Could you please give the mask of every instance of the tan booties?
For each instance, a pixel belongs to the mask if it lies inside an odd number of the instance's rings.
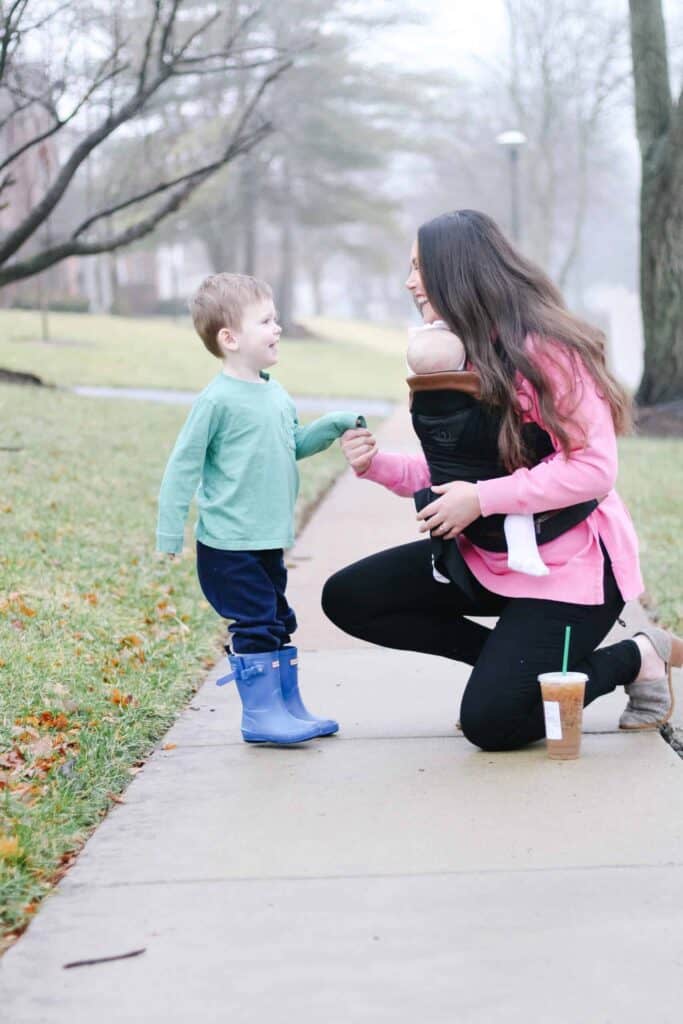
[[[653,626],[640,631],[634,635],[644,635],[649,639],[658,655],[665,663],[665,675],[657,680],[635,682],[625,686],[625,691],[629,699],[627,706],[621,716],[618,726],[624,730],[651,730],[660,728],[670,719],[674,708],[674,696],[672,684],[672,667],[681,667],[683,663],[683,640],[664,630]]]

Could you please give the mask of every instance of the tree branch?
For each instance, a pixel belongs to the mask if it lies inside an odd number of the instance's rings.
[[[218,67],[200,68],[189,68],[185,70],[172,70],[171,74],[174,78],[190,76],[203,76],[212,74],[251,70],[272,65],[277,63],[277,58],[265,58],[262,60],[249,63],[230,64],[228,63]]]
[[[194,40],[211,27],[220,17],[222,12],[218,10],[203,22],[198,25],[196,29],[191,32],[180,48],[173,54],[174,62],[182,62],[185,58],[184,56]]]
[[[159,53],[159,67],[151,81],[143,76],[144,86],[140,88],[140,80],[132,96],[117,109],[113,109],[102,123],[86,135],[75,147],[41,200],[14,229],[7,234],[0,244],[0,266],[13,256],[46,219],[58,204],[80,166],[90,153],[118,128],[141,112],[150,98],[176,73],[183,73],[183,62],[188,49],[201,32],[206,32],[218,15],[213,14],[192,31],[177,50],[168,50],[181,0],[173,0],[169,13],[163,24]],[[151,55],[153,45],[153,34],[159,15],[155,6],[142,60],[146,60],[147,47]],[[253,104],[248,104],[238,125],[240,132],[254,108]],[[256,92],[256,102],[273,77],[268,76]],[[289,63],[277,66],[274,75],[278,76]],[[117,44],[108,60],[119,50]],[[191,73],[198,74],[201,69],[195,67]]]
[[[16,179],[9,173],[7,173],[0,182],[0,197],[7,188],[16,184]],[[0,200],[0,209],[6,209],[10,203]]]
[[[144,47],[138,79],[138,90],[144,89],[154,35],[158,24],[159,24],[161,0],[154,0],[154,11],[147,34]]]
[[[263,3],[259,3],[240,20],[232,33],[226,41],[225,49],[230,52],[234,52],[235,45],[237,41],[242,35],[249,25],[262,11],[263,7]]]
[[[2,32],[2,37],[0,43],[0,81],[2,81],[11,44],[19,38],[19,28],[29,0],[14,0],[9,10],[3,19]]]
[[[107,74],[103,74],[94,82],[72,110],[66,117],[62,118],[57,117],[55,123],[42,133],[28,140],[16,149],[0,163],[0,171],[18,159],[23,153],[56,133],[71,121],[77,115],[84,105],[94,94],[99,88],[128,68],[128,63],[113,68]],[[117,55],[112,53],[105,63],[107,63]],[[33,98],[27,105],[37,101]],[[57,113],[53,111],[53,116]]]
[[[74,236],[65,242],[49,248],[25,261],[13,264],[0,270],[0,286],[35,274],[71,255],[90,255],[126,246],[151,232],[161,220],[178,209],[198,186],[218,169],[250,149],[264,138],[273,128],[266,121],[249,132],[245,131],[246,125],[267,88],[290,67],[292,62],[288,60],[283,62],[260,82],[243,108],[228,142],[219,159],[178,179],[183,185],[162,204],[154,213],[107,240],[88,242],[80,241]],[[119,210],[143,199],[142,195],[118,205]],[[103,212],[91,219],[90,224],[104,216]],[[82,224],[80,234],[85,229]],[[169,182],[167,189],[173,186]]]
[[[23,102],[17,102],[14,95],[11,90],[7,90],[9,94],[15,101],[13,108],[9,110],[6,116],[0,118],[0,129],[4,128],[12,119],[30,107],[35,101],[34,99],[30,98]]]
[[[221,167],[257,144],[271,129],[270,125],[264,124],[255,129],[250,135],[244,137],[226,151],[222,159],[187,176],[183,186],[161,204],[154,213],[123,230],[109,239],[90,242],[80,242],[74,238],[44,251],[25,261],[0,269],[0,286],[40,273],[69,256],[85,256],[111,251],[127,246],[152,232],[158,223],[179,209],[203,182]]]
[[[167,47],[175,22],[180,0],[173,0],[171,10],[168,18],[162,29],[161,38],[159,48],[159,67],[164,67],[164,58],[166,54]]]
[[[71,238],[76,239],[95,223],[103,218],[112,216],[131,206],[141,202],[200,175],[208,175],[217,170],[227,162],[224,156],[218,159],[167,182],[162,182],[151,188],[92,215],[84,221],[73,231]],[[273,127],[268,125],[269,130]]]
[[[112,83],[124,70],[130,69],[130,89],[115,103],[116,88],[111,90],[110,104],[98,123],[79,136],[37,204],[0,239],[0,285],[33,275],[69,256],[87,255],[123,247],[150,233],[161,220],[178,209],[195,189],[220,168],[254,146],[272,130],[270,123],[249,124],[266,89],[293,64],[291,53],[284,59],[276,48],[260,45],[240,47],[240,34],[256,15],[258,8],[239,18],[232,18],[224,35],[231,41],[222,51],[216,45],[216,13],[179,25],[178,20],[183,0],[152,0],[133,67],[119,63],[126,42],[112,35],[108,54],[81,88],[85,90],[65,117],[59,117],[57,85],[48,81],[44,94],[31,97],[49,114],[48,128],[42,127],[33,139],[21,143],[13,153],[0,159],[0,194],[10,186],[10,174],[4,170],[32,146],[40,144],[70,123],[99,89]],[[256,67],[265,68],[258,81],[250,83],[250,93],[241,93],[230,135],[215,158],[176,177],[156,183],[83,219],[70,237],[52,245],[48,239],[44,250],[24,259],[16,257],[24,244],[31,238],[59,204],[77,172],[88,156],[121,126],[144,115],[154,105],[149,102],[175,75],[197,75],[230,71],[237,74]],[[158,205],[113,226],[113,234],[107,239],[86,237],[92,226],[106,218],[112,218],[154,197],[162,197]],[[16,41],[8,46],[7,71],[10,67],[15,87],[25,92],[38,93],[15,59]],[[15,17],[29,5],[27,0],[11,0]],[[207,67],[207,54],[198,55],[201,43],[209,54],[211,67]],[[47,19],[59,9],[53,5]]]
[[[144,107],[145,103],[170,75],[169,69],[163,69],[148,88],[141,92],[137,90],[127,102],[84,138],[74,149],[54,181],[41,200],[16,228],[7,235],[0,247],[0,265],[13,255],[46,219],[55,207],[63,195],[79,167],[91,152],[120,126],[129,120]]]

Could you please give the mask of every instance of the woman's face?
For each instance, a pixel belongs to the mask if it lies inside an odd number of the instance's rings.
[[[410,259],[410,271],[405,284],[410,293],[416,307],[426,323],[431,323],[439,318],[427,298],[424,290],[419,267],[419,256],[418,252],[417,241],[412,244]]]

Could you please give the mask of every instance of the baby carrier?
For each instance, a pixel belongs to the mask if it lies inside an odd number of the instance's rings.
[[[500,460],[498,441],[501,419],[500,411],[484,406],[480,400],[480,384],[478,374],[468,371],[416,374],[408,378],[412,421],[429,467],[432,484],[437,485],[456,480],[475,482],[509,475]],[[539,546],[552,541],[588,517],[598,505],[596,498],[561,509],[534,514],[536,538]],[[505,552],[507,548],[503,527],[504,514],[478,518],[462,532],[477,547],[496,552]],[[450,579],[462,585],[465,565],[456,542],[431,537],[435,568]],[[554,452],[549,434],[535,423],[527,423],[522,426],[523,439],[535,465]],[[415,505],[419,511],[438,497],[429,487],[414,494]]]

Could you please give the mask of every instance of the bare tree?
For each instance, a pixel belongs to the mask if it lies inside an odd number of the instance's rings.
[[[639,403],[652,404],[683,398],[683,89],[675,103],[670,80],[666,33],[661,0],[630,0],[631,36],[636,103],[636,125],[642,164],[640,212],[641,229],[641,300],[645,343],[644,372],[637,395]]]
[[[414,97],[429,78],[425,73],[415,85],[415,76],[369,65],[358,52],[360,38],[379,21],[374,9],[365,11],[359,27],[357,5],[343,0],[290,0],[263,11],[264,27],[287,48],[303,36],[311,44],[289,73],[267,97],[267,109],[276,128],[265,144],[216,177],[169,227],[185,237],[200,237],[213,267],[233,267],[244,272],[263,274],[274,281],[280,319],[288,335],[302,331],[296,316],[302,281],[307,280],[321,305],[326,273],[334,261],[338,278],[340,261],[361,264],[367,279],[369,258],[354,236],[359,229],[373,250],[383,245],[395,252],[394,218],[398,207],[388,171],[399,152],[419,146]],[[425,114],[425,98],[421,99],[420,120]]]
[[[0,158],[0,201],[5,229],[0,235],[0,285],[30,277],[70,256],[112,252],[149,234],[219,169],[254,147],[273,129],[259,111],[268,88],[290,67],[294,54],[281,52],[273,39],[253,27],[260,9],[254,2],[205,3],[194,0],[145,0],[144,6],[126,0],[116,5],[76,0],[1,0],[0,5],[0,131],[4,145]],[[78,177],[94,154],[107,151],[115,132],[126,153],[126,169],[113,193],[79,216],[61,220],[59,232],[42,233],[40,227],[57,217]],[[144,157],[143,141],[163,123],[169,106],[183,115],[179,122],[191,125],[193,106],[208,75],[224,85],[211,139],[201,132],[187,133],[166,159],[156,159],[153,174]],[[29,210],[13,216],[12,203],[21,163],[48,144],[57,146],[61,157],[58,171]],[[249,89],[239,87],[248,71]]]
[[[527,171],[532,199],[527,216],[529,242],[540,263],[553,269],[562,288],[566,285],[569,273],[580,255],[581,240],[593,188],[599,175],[600,148],[607,114],[615,101],[625,96],[629,77],[626,17],[600,0],[587,0],[579,6],[572,0],[505,0],[510,36],[508,83],[512,127],[521,129],[528,137]]]

